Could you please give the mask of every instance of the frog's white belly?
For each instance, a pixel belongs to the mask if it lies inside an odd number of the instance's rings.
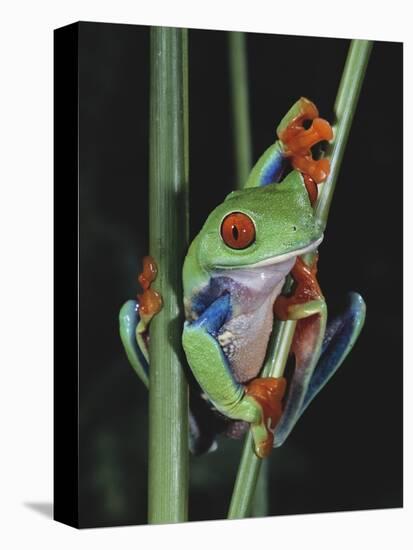
[[[269,339],[273,325],[273,304],[282,289],[286,275],[292,268],[295,258],[285,262],[256,270],[236,270],[229,275],[243,289],[238,293],[231,294],[233,313],[230,320],[221,327],[218,336],[218,340],[223,350],[235,379],[239,382],[244,383],[257,376],[264,362]]]

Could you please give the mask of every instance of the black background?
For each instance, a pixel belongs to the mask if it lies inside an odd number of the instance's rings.
[[[320,250],[319,282],[332,309],[347,290],[359,290],[367,304],[367,321],[358,343],[338,373],[308,409],[283,447],[271,454],[269,488],[269,515],[397,507],[402,506],[402,44],[375,42],[334,197],[325,238]],[[83,527],[146,523],[147,463],[147,392],[127,362],[118,335],[118,311],[123,302],[135,296],[138,289],[136,278],[148,246],[148,216],[149,28],[129,25],[81,23],[79,31],[80,217],[80,457],[80,523]],[[294,101],[304,95],[315,102],[322,116],[332,121],[332,108],[350,41],[337,39],[307,38],[249,33],[247,37],[253,153],[254,162],[275,139],[275,127]],[[213,207],[234,187],[235,178],[226,32],[189,30],[191,236],[195,234]],[[220,439],[218,452],[191,459],[190,520],[225,518],[240,455],[241,442]]]

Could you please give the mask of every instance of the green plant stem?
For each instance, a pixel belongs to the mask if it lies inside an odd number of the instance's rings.
[[[181,345],[181,335],[183,319],[181,269],[188,243],[188,167],[187,62],[187,30],[153,27],[151,31],[150,76],[150,145],[149,164],[150,192],[150,253],[158,267],[158,274],[152,288],[161,294],[163,302],[162,310],[152,319],[150,345],[149,442],[148,523],[166,523],[181,522],[187,520],[188,478],[188,394],[186,380],[181,366],[184,360]]]
[[[268,517],[268,502],[269,460],[264,459],[259,469],[258,476],[252,501],[251,508],[251,517]]]
[[[263,460],[257,457],[253,450],[253,439],[250,430],[246,436],[240,463],[236,479],[228,515],[228,519],[237,519],[246,517],[250,514],[253,496]],[[262,377],[270,376],[277,377],[282,376],[283,370],[288,357],[296,324],[296,321],[286,321],[284,322],[274,322],[274,329],[275,334],[269,344],[268,357],[271,359],[265,363],[263,370]]]
[[[372,47],[374,42],[365,40],[352,40],[350,46],[334,106],[335,122],[333,126],[334,138],[325,151],[330,160],[331,169],[329,177],[323,186],[315,208],[317,218],[323,223],[323,227],[326,227],[329,211],[335,187],[339,173],[352,122],[355,113],[360,92]]]
[[[240,190],[244,185],[250,172],[252,163],[251,140],[249,108],[248,79],[248,73],[246,43],[246,38],[245,33],[239,32],[229,32],[229,58],[231,93],[231,102],[233,114],[233,129],[235,149],[236,179],[236,187]]]
[[[326,227],[329,210],[351,125],[372,47],[372,41],[353,40],[350,46],[334,107],[336,122],[334,126],[334,140],[325,153],[330,157],[331,169],[329,177],[322,186],[319,198],[315,206],[315,215],[322,223]],[[232,497],[228,517],[232,519],[246,517],[249,513],[262,461],[254,455],[251,433],[248,433],[245,442]],[[268,356],[273,358],[272,362],[266,362],[263,371],[263,376],[270,376],[277,377],[282,376],[284,370],[296,325],[296,321],[288,321],[284,322],[276,321],[274,328],[274,337],[270,345]],[[305,257],[307,262],[311,257]]]

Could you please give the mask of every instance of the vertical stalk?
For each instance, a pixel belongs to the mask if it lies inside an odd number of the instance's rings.
[[[250,172],[252,163],[251,139],[249,109],[248,76],[246,41],[245,33],[239,32],[229,32],[229,63],[230,69],[231,101],[233,117],[233,128],[235,149],[236,171],[236,188],[241,189],[244,185]]]
[[[353,40],[350,45],[334,107],[336,122],[334,126],[334,139],[327,151],[331,164],[331,171],[329,177],[322,186],[319,198],[315,207],[315,215],[326,227],[328,214],[351,125],[372,47],[372,42],[361,40]],[[233,519],[246,517],[249,512],[261,464],[261,460],[254,456],[251,433],[248,433],[244,447],[231,501],[228,517]],[[275,322],[275,336],[270,345],[270,352],[267,356],[275,358],[272,363],[267,363],[263,370],[263,376],[282,376],[297,322],[293,321]]]
[[[162,295],[163,307],[151,322],[150,355],[149,433],[149,488],[148,523],[166,523],[181,522],[187,520],[188,470],[188,405],[187,386],[182,368],[183,357],[181,348],[182,316],[182,293],[181,270],[188,242],[188,176],[187,51],[187,31],[180,29],[151,27],[150,130],[149,178],[150,182],[150,253],[158,267],[158,275],[152,287]]]

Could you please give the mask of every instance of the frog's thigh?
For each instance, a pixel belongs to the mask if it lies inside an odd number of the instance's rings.
[[[197,321],[191,323],[185,322],[183,334],[183,345],[187,359],[194,375],[201,387],[218,410],[230,418],[254,422],[260,421],[261,410],[258,404],[252,399],[245,395],[244,387],[234,379],[225,356],[219,344],[214,335],[223,324],[225,301],[220,299],[215,302]]]
[[[274,446],[281,446],[290,433],[299,418],[310,381],[321,351],[321,347],[325,331],[327,312],[327,308],[324,299],[316,299],[308,302],[293,304],[288,307],[287,313],[289,319],[298,321],[292,345],[292,350],[295,357],[295,365],[294,374],[291,378],[283,413],[275,431]]]

